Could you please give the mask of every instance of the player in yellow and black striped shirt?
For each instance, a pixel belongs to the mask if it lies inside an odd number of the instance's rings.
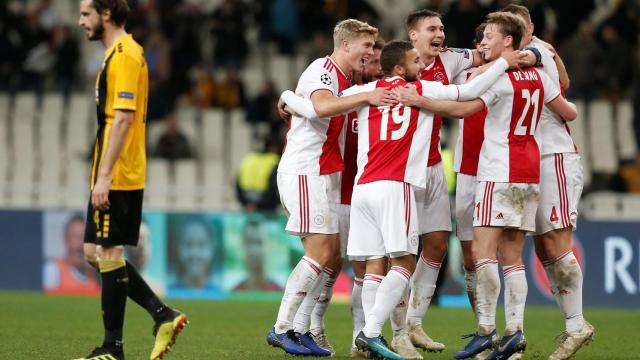
[[[96,81],[96,98],[98,129],[93,154],[93,161],[90,181],[91,197],[88,207],[84,249],[87,260],[100,270],[102,281],[102,305],[105,334],[103,344],[83,359],[123,360],[122,335],[125,306],[127,296],[146,309],[155,321],[154,332],[156,340],[150,359],[158,359],[168,352],[177,335],[187,323],[187,317],[163,304],[152,291],[134,267],[123,258],[124,245],[137,245],[141,220],[146,167],[145,138],[145,124],[148,90],[148,71],[142,48],[125,30],[124,26],[129,10],[126,0],[81,0],[79,24],[85,31],[88,39],[101,41],[106,49],[101,70]]]

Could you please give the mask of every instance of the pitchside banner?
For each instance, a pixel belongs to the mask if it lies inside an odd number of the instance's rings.
[[[286,217],[238,213],[184,213],[144,212],[138,248],[126,248],[126,256],[141,272],[155,291],[172,298],[235,299],[279,299],[289,274],[304,252],[299,239],[284,232]],[[52,294],[73,294],[96,295],[100,293],[100,280],[96,271],[86,265],[82,250],[85,221],[83,211],[49,210],[45,211],[0,211],[1,242],[5,251],[4,261],[0,262],[0,289],[41,289]],[[638,307],[640,303],[640,223],[622,222],[590,222],[582,219],[575,234],[573,250],[584,272],[584,303],[588,306],[613,307]],[[467,306],[459,245],[459,241],[452,235],[450,242],[446,281],[440,288],[441,304],[447,306]],[[554,303],[543,268],[534,254],[532,240],[528,238],[524,255],[529,285],[528,304],[550,305]],[[351,270],[347,264],[336,282],[335,299],[347,300],[351,292]]]
[[[580,219],[578,228],[573,237],[573,250],[582,268],[584,277],[583,294],[583,302],[585,306],[610,307],[640,307],[640,223],[628,222],[590,222]],[[527,273],[529,288],[527,303],[532,304],[553,304],[554,300],[549,288],[548,281],[542,265],[535,255],[532,240],[528,239],[525,251],[524,258],[527,265]]]

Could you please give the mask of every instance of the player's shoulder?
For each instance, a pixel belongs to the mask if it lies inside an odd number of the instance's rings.
[[[445,47],[447,46],[440,48],[440,52],[439,56],[443,59],[457,57],[462,57],[466,59],[471,59],[472,55],[472,51],[470,49],[460,48]]]
[[[125,37],[115,45],[114,53],[114,57],[120,57],[125,56],[134,60],[140,63],[144,63],[144,51],[142,46],[135,41],[131,35]]]

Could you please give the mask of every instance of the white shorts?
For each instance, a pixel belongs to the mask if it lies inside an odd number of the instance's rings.
[[[473,240],[473,223],[476,188],[477,186],[477,180],[476,176],[458,173],[456,183],[456,227],[457,237],[462,241],[469,241]]]
[[[418,249],[418,228],[416,220],[416,212],[415,195],[412,185],[405,183],[393,181],[378,181],[364,184],[359,184],[354,187],[351,208],[351,220],[347,253],[352,260],[360,260],[370,258],[378,258],[382,256],[396,257],[411,254],[416,254]]]
[[[536,217],[536,234],[543,234],[553,230],[565,228],[571,226],[574,231],[577,227],[578,205],[583,188],[583,172],[580,155],[573,153],[547,154],[541,157],[540,202]]]
[[[476,188],[474,219],[473,226],[485,226],[506,227],[519,229],[524,231],[531,232],[535,230],[535,221],[536,213],[539,203],[539,184],[523,183],[505,183],[489,182],[479,181]]]
[[[280,199],[288,218],[285,230],[291,234],[303,237],[310,234],[338,234],[338,204],[340,200],[340,172],[328,175],[296,175],[277,173],[277,183],[280,195]]]
[[[425,189],[417,189],[415,195],[418,212],[419,234],[424,234],[437,231],[451,231],[451,216],[450,203],[447,189],[447,185],[442,162],[426,168],[427,174],[427,181]]]
[[[348,241],[349,237],[350,221],[350,214],[351,206],[346,204],[338,204],[338,217],[339,233],[341,245],[341,256],[344,258],[346,255]]]

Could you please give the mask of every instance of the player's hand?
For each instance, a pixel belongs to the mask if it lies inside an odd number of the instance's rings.
[[[399,102],[406,106],[413,107],[420,107],[420,104],[423,100],[423,96],[419,95],[414,85],[406,85],[402,87],[397,87],[393,90]]]
[[[390,106],[397,103],[397,99],[395,95],[392,91],[387,88],[377,88],[369,93],[368,101],[370,105],[379,106]]]
[[[278,113],[281,119],[286,122],[291,118],[292,114],[291,112],[287,111],[288,110],[289,110],[287,105],[281,100],[283,99],[279,99],[278,102],[277,107]]]
[[[507,62],[510,70],[519,67],[520,63],[524,62],[527,54],[518,50],[515,51],[507,53],[503,53],[502,58],[504,58]]]
[[[96,209],[101,211],[105,211],[109,210],[110,204],[108,196],[110,187],[112,180],[110,177],[99,176],[97,180],[93,190],[91,194],[91,200],[92,206]]]

